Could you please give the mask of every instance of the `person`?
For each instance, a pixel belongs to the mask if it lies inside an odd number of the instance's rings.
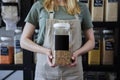
[[[25,49],[29,50],[33,52],[36,52],[37,56],[36,68],[35,73],[35,80],[83,80],[83,72],[82,59],[82,55],[86,53],[90,50],[94,48],[94,43],[95,45],[94,39],[94,35],[93,26],[89,10],[85,4],[76,0],[38,0],[38,1],[34,3],[27,16],[25,20],[26,23],[24,27],[20,42],[21,47]],[[62,23],[60,22],[69,23],[70,25],[71,28],[72,26],[72,41],[73,41],[71,53],[72,54],[71,58],[73,61],[71,64],[63,66],[59,66],[52,63],[51,59],[53,59],[54,58],[52,54],[51,43],[52,42],[51,38],[53,38],[52,36],[53,24],[56,23]],[[32,37],[36,28],[39,28],[37,40],[36,44],[32,39]],[[84,33],[86,40],[86,41],[83,46],[82,44],[82,32]]]

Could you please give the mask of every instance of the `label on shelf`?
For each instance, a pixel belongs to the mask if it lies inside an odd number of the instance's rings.
[[[0,55],[0,64],[9,64],[13,63],[13,52],[14,54],[13,50],[14,52],[14,47],[9,47],[11,46],[7,47],[2,47],[1,45],[1,49],[0,52],[1,50]]]
[[[94,0],[94,7],[102,7],[103,5],[103,0]]]
[[[8,48],[4,46],[1,46],[1,55],[0,53],[1,57],[2,55],[7,56],[8,54]]]
[[[114,46],[113,48],[114,45],[113,40],[106,40],[105,45],[105,50],[113,50]]]

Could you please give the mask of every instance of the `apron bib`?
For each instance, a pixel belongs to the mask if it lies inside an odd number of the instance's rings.
[[[54,68],[49,66],[47,62],[47,56],[43,54],[38,53],[37,56],[36,70],[35,73],[35,80],[83,80],[83,73],[82,62],[82,58],[80,55],[78,58],[78,65],[74,67],[59,66],[55,67]],[[56,23],[69,23],[70,25],[70,31],[71,35],[70,33],[71,37],[70,35],[71,38],[70,45],[70,52],[72,53],[81,47],[82,40],[81,29],[81,20],[79,20],[78,15],[75,15],[76,19],[70,20],[62,20],[54,19],[54,13],[50,13],[49,15],[49,19],[47,19],[46,24],[45,36],[43,46],[44,47],[51,49],[52,49],[53,41],[53,24]]]

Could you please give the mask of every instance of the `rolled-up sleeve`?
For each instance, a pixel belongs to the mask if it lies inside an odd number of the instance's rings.
[[[90,29],[88,28],[93,28],[92,20],[91,19],[91,15],[89,10],[87,6],[85,4],[83,5],[83,9],[82,16],[83,14],[82,26],[83,30]]]
[[[26,19],[25,17],[25,22],[28,22],[34,25],[35,27],[38,26],[38,12],[37,8],[38,2],[34,3],[29,12],[27,15]]]

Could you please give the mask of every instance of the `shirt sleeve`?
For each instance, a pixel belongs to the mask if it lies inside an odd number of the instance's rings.
[[[25,22],[28,22],[32,24],[36,27],[38,26],[38,9],[37,11],[38,2],[34,3],[29,12],[27,15],[26,19],[25,17]]]
[[[83,17],[82,26],[83,30],[90,29],[88,28],[93,28],[92,20],[91,19],[91,15],[89,10],[87,6],[84,4],[83,7]]]

